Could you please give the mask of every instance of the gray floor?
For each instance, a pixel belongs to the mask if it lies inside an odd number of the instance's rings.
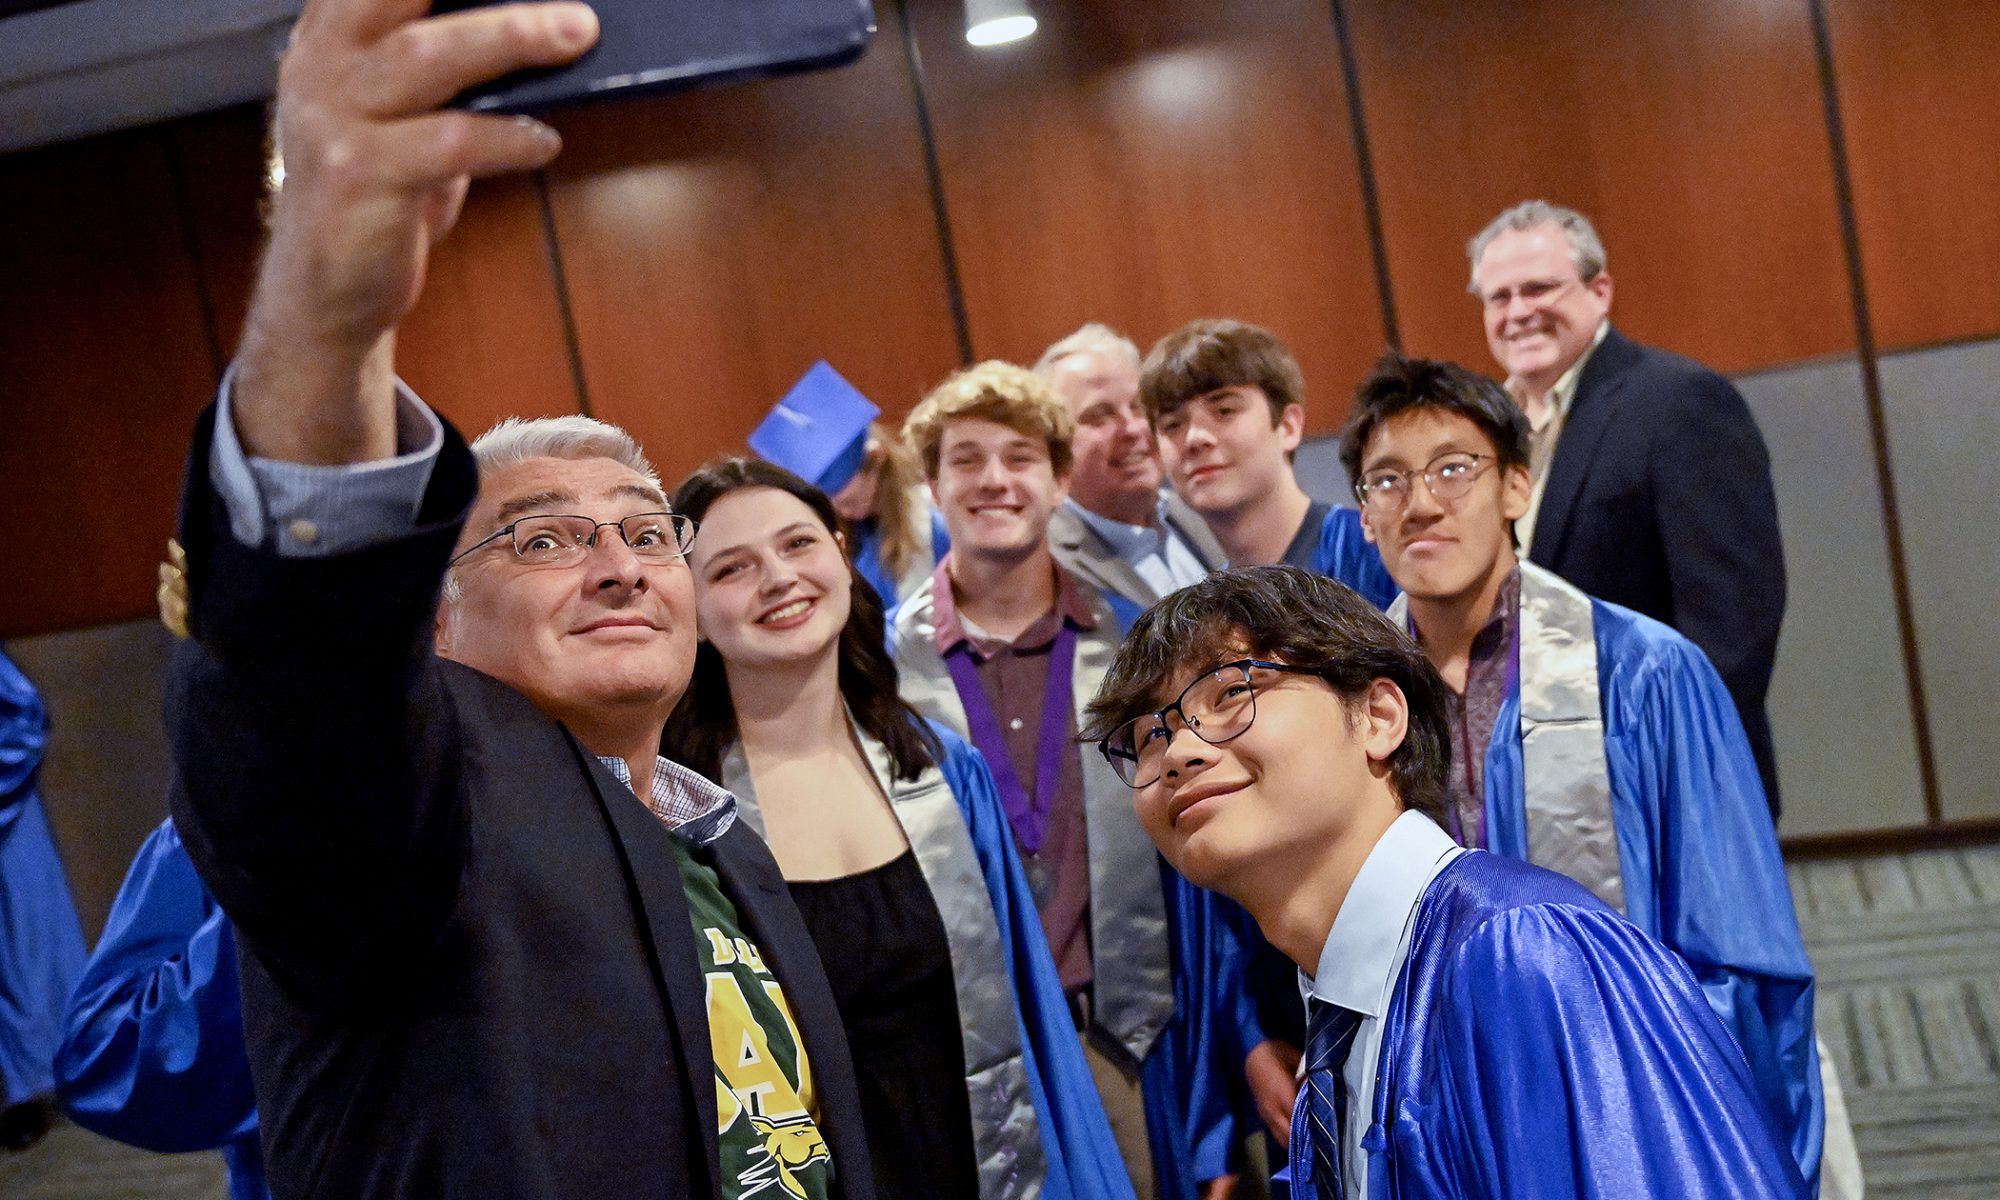
[[[2000,1195],[2000,926],[2000,846],[1797,864],[1791,869],[1794,897],[1820,982],[1820,1030],[1844,1080],[1870,1197],[1987,1200]]]
[[[1795,864],[1791,873],[1795,901],[1821,984],[1820,1029],[1843,1079],[1867,1178],[1868,1195],[1878,1199],[1987,1200],[2000,1195],[2000,936],[2000,846]],[[226,1194],[220,1159],[214,1154],[163,1156],[130,1150],[64,1124],[28,1152],[0,1155],[0,1200],[223,1200]]]

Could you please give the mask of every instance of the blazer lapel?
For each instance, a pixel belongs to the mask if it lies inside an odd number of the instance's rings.
[[[1063,566],[1093,585],[1119,594],[1142,606],[1151,604],[1159,598],[1157,592],[1083,519],[1064,508],[1058,508],[1051,517],[1049,535],[1052,549]]]
[[[667,830],[655,815],[571,737],[572,748],[590,778],[595,797],[616,840],[627,874],[627,883],[649,935],[660,988],[668,1004],[686,1090],[686,1101],[701,1134],[710,1181],[721,1179],[715,1087],[711,1084],[713,1056],[706,1016],[706,986],[695,949],[692,918]]]
[[[1554,570],[1571,526],[1577,501],[1596,455],[1598,445],[1613,422],[1622,397],[1620,393],[1628,370],[1638,358],[1637,348],[1613,328],[1590,356],[1563,424],[1536,518],[1530,560]]]

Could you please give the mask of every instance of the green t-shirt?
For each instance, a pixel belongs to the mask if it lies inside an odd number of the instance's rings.
[[[817,1125],[817,1106],[809,1062],[782,987],[743,932],[735,907],[721,889],[716,871],[696,861],[679,839],[673,839],[703,971],[716,1086],[722,1196],[727,1200],[764,1196],[769,1200],[827,1200],[832,1169],[829,1149]]]

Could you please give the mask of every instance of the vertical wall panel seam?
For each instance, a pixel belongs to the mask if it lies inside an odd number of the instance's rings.
[[[1873,335],[1854,201],[1847,142],[1838,95],[1830,25],[1824,0],[1808,0],[1829,143],[1830,158],[1855,323],[1857,350],[1881,504],[1898,628],[1904,657],[1909,703],[1927,822],[1936,826],[1944,821],[1923,675],[1876,347]]]
[[[918,126],[949,305],[961,364],[969,366],[975,361],[970,328],[930,111],[924,86],[921,57],[907,0],[896,0],[896,9],[901,26],[907,71],[910,80],[913,106]]]
[[[593,415],[566,276],[566,271],[559,244],[545,169],[537,169],[532,175],[543,231],[546,254],[556,296],[560,321],[579,413],[585,416]]]
[[[200,320],[211,359],[213,377],[218,388],[227,365],[215,305],[209,291],[203,251],[185,166],[181,159],[178,130],[176,125],[161,132],[161,145],[167,168],[177,222],[180,226],[183,248],[192,272],[191,282],[195,292]]]
[[[1358,75],[1358,58],[1355,52],[1343,0],[1331,0],[1330,6],[1345,84],[1348,112],[1364,215],[1378,291],[1385,342],[1389,348],[1400,353],[1402,348],[1372,160]]]

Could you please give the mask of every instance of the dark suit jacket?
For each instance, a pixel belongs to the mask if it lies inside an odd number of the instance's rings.
[[[505,684],[432,655],[429,634],[439,581],[476,483],[465,444],[451,431],[412,535],[333,559],[286,559],[240,546],[206,480],[213,409],[198,430],[180,533],[189,555],[194,637],[176,649],[167,708],[178,778],[171,808],[191,859],[239,931],[246,1032],[274,1192],[288,1199],[700,1197],[718,1195],[717,1109],[705,1001],[690,916],[667,829],[565,730]],[[712,864],[786,992],[811,1060],[821,1119],[845,1200],[866,1200],[873,1191],[851,1062],[816,952],[766,846],[741,823],[696,854]]]
[[[1051,550],[1060,565],[1096,588],[1123,597],[1144,609],[1163,597],[1087,522],[1065,505],[1057,508],[1051,516],[1048,534]],[[1165,520],[1169,529],[1181,536],[1205,569],[1212,571],[1223,567],[1226,556],[1201,517],[1170,491],[1165,494]]]
[[[1779,808],[1775,762],[1765,705],[1785,602],[1785,574],[1768,451],[1744,399],[1726,378],[1681,356],[1636,344],[1613,329],[1589,358],[1559,438],[1536,520],[1530,558],[1595,596],[1656,618],[1680,631],[1707,654],[1726,684],[1746,729],[1774,816]]]

